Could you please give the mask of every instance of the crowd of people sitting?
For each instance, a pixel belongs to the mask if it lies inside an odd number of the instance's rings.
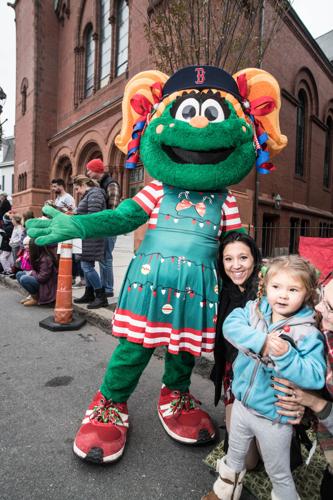
[[[26,233],[25,222],[29,219],[34,218],[34,213],[29,210],[20,214],[11,205],[6,193],[2,192],[0,196],[0,273],[17,281],[29,294],[20,302],[25,306],[48,304],[53,304],[56,298],[57,282],[57,273],[60,250],[60,245],[40,247]],[[89,309],[95,309],[108,306],[108,298],[114,296],[113,279],[112,252],[117,238],[112,237],[103,239],[73,240],[73,288],[86,287],[82,296],[74,300],[75,303],[86,304]],[[116,208],[120,200],[120,187],[105,170],[103,162],[99,159],[94,159],[86,164],[86,175],[78,175],[73,180],[74,191],[77,196],[78,204],[70,193],[66,192],[64,179],[58,178],[52,179],[50,188],[53,197],[45,202],[65,213],[77,216],[103,210]],[[95,269],[96,261],[100,265]]]
[[[34,217],[33,212],[29,210],[20,214],[14,212],[6,195],[2,198],[6,200],[5,206],[8,210],[1,215],[0,224],[0,273],[11,278],[16,280],[29,294],[20,301],[25,306],[29,306],[45,304],[54,304],[55,300],[57,285],[57,273],[58,261],[55,247],[50,246],[46,247],[40,247],[35,244],[34,240],[27,236],[25,225],[26,221]]]

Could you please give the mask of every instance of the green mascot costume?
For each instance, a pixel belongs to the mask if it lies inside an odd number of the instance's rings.
[[[206,443],[214,438],[215,430],[208,414],[200,408],[200,403],[188,392],[196,357],[213,350],[219,285],[216,269],[216,258],[220,236],[231,230],[242,230],[236,199],[226,188],[241,181],[250,171],[256,161],[258,170],[265,173],[272,169],[268,153],[278,153],[286,145],[287,139],[279,131],[280,90],[276,80],[265,71],[254,69],[244,70],[233,76],[222,69],[210,66],[191,66],[179,70],[169,78],[159,71],[145,71],[133,77],[126,86],[123,102],[123,126],[115,144],[127,155],[127,168],[135,168],[139,155],[146,169],[154,180],[145,186],[134,198],[123,201],[116,210],[76,216],[65,215],[50,207],[45,207],[44,212],[50,219],[28,221],[29,235],[42,245],[74,238],[94,238],[127,233],[147,223],[146,235],[129,266],[122,288],[113,322],[113,335],[119,337],[119,344],[112,355],[101,386],[89,406],[74,442],[74,452],[84,460],[100,463],[113,462],[123,454],[128,427],[127,401],[157,346],[166,346],[165,367],[158,406],[158,414],[165,431],[177,441],[189,444]]]

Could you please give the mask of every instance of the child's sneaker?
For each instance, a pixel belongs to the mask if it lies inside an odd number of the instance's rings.
[[[82,459],[88,461],[96,463],[110,463],[115,461],[121,457],[125,448],[128,425],[128,411],[126,403],[114,403],[110,400],[106,400],[99,390],[95,395],[93,400],[89,406],[81,425],[76,435],[73,447],[74,453]]]
[[[208,414],[200,409],[200,402],[193,397],[189,392],[181,392],[176,390],[172,391],[166,387],[162,387],[158,407],[158,415],[165,430],[171,437],[177,441],[188,444],[198,444],[207,443],[213,440],[215,436],[215,429],[211,420]]]

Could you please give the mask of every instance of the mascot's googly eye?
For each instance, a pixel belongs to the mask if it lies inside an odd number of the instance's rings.
[[[207,100],[203,102],[201,109],[201,115],[206,117],[210,122],[221,122],[225,120],[225,117],[224,112],[220,103],[213,99],[207,99]]]
[[[189,98],[182,101],[177,110],[175,115],[175,119],[183,121],[189,121],[196,116],[200,115],[200,105],[198,101],[194,98]]]

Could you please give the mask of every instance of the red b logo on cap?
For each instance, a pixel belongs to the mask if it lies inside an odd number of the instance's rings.
[[[205,69],[201,67],[196,67],[195,70],[197,74],[197,78],[195,82],[195,84],[203,84],[205,81]]]

